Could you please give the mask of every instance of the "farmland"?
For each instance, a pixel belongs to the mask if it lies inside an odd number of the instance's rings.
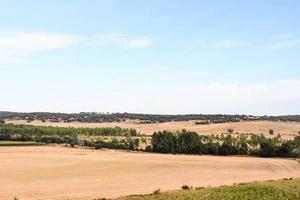
[[[67,148],[60,146],[37,146],[33,147],[0,147],[0,178],[0,199],[13,199],[15,196],[22,200],[26,200],[39,199],[43,200],[68,199],[92,199],[102,197],[117,197],[132,194],[141,194],[150,193],[159,188],[163,191],[175,190],[180,188],[184,184],[196,187],[199,186],[214,186],[229,185],[237,183],[296,177],[300,177],[300,163],[295,160],[272,158],[236,157],[198,156],[176,155],[130,152],[111,150],[96,150],[71,148]]]
[[[184,199],[230,199],[257,199],[257,195],[266,199],[297,199],[299,179],[293,180],[245,185],[243,183],[262,181],[300,178],[299,145],[299,138],[300,123],[293,121],[248,121],[200,124],[196,120],[149,123],[141,123],[136,120],[127,119],[120,122],[105,122],[97,123],[75,122],[62,122],[15,120],[6,119],[4,124],[0,125],[0,176],[4,178],[0,179],[0,199],[12,199],[16,197],[21,200],[68,200],[72,199],[89,200],[101,198],[116,198],[121,200]],[[186,184],[194,188],[198,187],[205,188],[200,190],[176,191]],[[83,140],[85,148],[75,148],[80,140]],[[158,195],[147,195],[154,191],[160,191]],[[280,183],[285,187],[279,188]],[[126,196],[136,194],[138,196]],[[39,146],[46,143],[49,145]]]
[[[194,131],[203,135],[219,134],[227,132],[228,129],[233,129],[234,132],[259,134],[261,133],[268,134],[270,129],[273,129],[276,134],[280,133],[284,138],[290,139],[297,135],[300,130],[300,122],[292,122],[270,121],[252,121],[236,122],[232,122],[213,124],[209,124],[199,125],[195,124],[195,121],[178,121],[157,123],[145,124],[138,123],[137,121],[131,120],[120,122],[87,123],[81,122],[50,122],[48,121],[44,122],[37,120],[32,121],[28,123],[26,120],[6,120],[6,123],[21,124],[29,124],[39,126],[47,126],[70,127],[83,127],[87,128],[106,127],[112,127],[131,128],[135,129],[142,134],[151,135],[156,131],[163,130],[177,131],[176,130],[186,129],[190,131]]]

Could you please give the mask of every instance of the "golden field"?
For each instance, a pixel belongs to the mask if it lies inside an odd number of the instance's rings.
[[[101,197],[117,197],[122,195],[150,193],[159,188],[163,191],[178,189],[184,184],[195,186],[213,186],[228,185],[237,183],[296,177],[300,177],[300,163],[295,160],[271,158],[237,157],[205,156],[179,155],[171,155],[121,151],[111,150],[97,150],[68,148],[60,146],[34,146],[30,147],[0,147],[0,200],[10,200],[17,196],[20,200],[59,200],[74,199],[89,200]]]

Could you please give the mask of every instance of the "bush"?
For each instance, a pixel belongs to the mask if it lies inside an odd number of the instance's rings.
[[[206,120],[207,121],[197,121],[196,120],[195,125],[205,125],[210,123],[210,122]]]
[[[181,188],[183,190],[188,190],[193,188],[187,185],[182,185]]]
[[[153,192],[154,195],[158,195],[162,192],[160,191],[162,190],[158,189],[154,191]]]
[[[235,131],[231,128],[230,128],[226,130],[228,131],[227,132],[231,134]]]
[[[145,148],[146,153],[147,152],[151,152],[152,150],[152,146],[151,145],[147,145]]]

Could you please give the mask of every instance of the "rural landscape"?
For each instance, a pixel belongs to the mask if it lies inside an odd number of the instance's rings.
[[[279,199],[287,194],[287,199],[299,199],[300,156],[300,116],[287,116],[273,117],[216,115],[198,116],[179,115],[175,116],[169,115],[146,115],[138,116],[128,113],[120,114],[110,114],[84,113],[75,114],[45,113],[20,113],[0,112],[1,122],[0,127],[1,181],[0,199],[9,199],[23,197],[20,199],[91,199],[112,198],[131,199],[157,199],[187,198],[186,195],[195,195],[193,198],[214,199],[220,198],[224,192],[228,199],[234,198],[231,193],[237,191],[242,199],[247,188],[254,188],[258,190],[276,190],[277,193],[267,195],[269,199]],[[149,121],[150,118],[167,118],[168,121]],[[257,195],[254,191],[246,199],[253,198]],[[85,120],[78,121],[69,119],[79,119],[82,115]],[[196,130],[206,130],[203,135]],[[280,183],[286,186],[278,190]],[[139,196],[123,197],[132,194]],[[185,192],[174,192],[179,189]],[[147,196],[140,196],[144,194],[152,194]],[[91,117],[94,121],[90,122]]]
[[[300,0],[249,1],[223,0],[75,0],[0,0],[0,200],[300,200]]]

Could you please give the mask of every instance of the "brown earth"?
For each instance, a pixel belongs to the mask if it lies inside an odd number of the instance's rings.
[[[264,158],[242,157],[193,156],[183,155],[169,155],[118,151],[112,150],[96,150],[67,148],[58,146],[45,146],[41,147],[0,147],[0,200],[12,200],[15,196],[22,200],[31,200],[35,199],[44,200],[81,199],[92,199],[102,197],[116,197],[121,195],[150,193],[159,188],[164,191],[169,190],[178,189],[184,184],[195,186],[218,186],[228,184],[294,177],[300,177],[300,163],[294,160]]]
[[[269,130],[273,129],[276,136],[279,132],[284,138],[290,139],[297,135],[300,130],[300,122],[278,122],[266,121],[236,122],[217,124],[199,125],[195,125],[195,121],[166,122],[162,123],[140,124],[134,121],[119,122],[107,123],[89,123],[73,122],[69,123],[57,122],[42,122],[36,120],[28,123],[24,120],[13,120],[11,121],[6,121],[6,123],[23,124],[28,124],[44,126],[74,127],[88,127],[92,128],[99,127],[113,127],[118,126],[124,128],[133,128],[141,133],[149,135],[153,134],[153,132],[161,130],[169,130],[173,131],[185,129],[199,133],[204,135],[226,133],[228,128],[233,128],[234,132],[259,134],[261,133],[268,134]]]

